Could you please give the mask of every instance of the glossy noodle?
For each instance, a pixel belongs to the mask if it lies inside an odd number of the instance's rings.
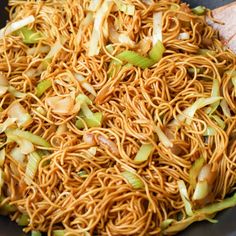
[[[206,15],[210,19],[210,11],[205,9],[201,12],[193,10],[187,5],[176,0],[170,1],[118,1],[74,1],[30,1],[10,0],[10,21],[0,37],[0,91],[1,121],[0,128],[1,156],[0,160],[1,172],[1,212],[24,227],[25,232],[45,232],[49,235],[170,235],[182,230],[195,221],[210,219],[220,210],[236,205],[235,195],[236,169],[236,56],[222,44],[216,31],[206,23]],[[12,23],[26,18],[33,21],[7,34]]]

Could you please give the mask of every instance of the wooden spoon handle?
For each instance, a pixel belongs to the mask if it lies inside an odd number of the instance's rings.
[[[230,49],[236,53],[236,2],[231,2],[233,3],[214,9],[212,12],[214,20],[215,19],[225,24],[219,24],[211,21],[210,23],[215,29],[219,31],[220,36],[223,41]]]

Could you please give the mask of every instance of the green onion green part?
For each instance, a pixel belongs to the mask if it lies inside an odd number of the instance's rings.
[[[29,216],[27,214],[23,213],[16,221],[19,226],[27,226],[29,223]]]
[[[194,14],[199,15],[204,15],[206,11],[206,7],[202,6],[198,6],[194,8],[193,7],[192,11]]]
[[[45,79],[47,80],[44,80],[39,83],[38,84],[36,88],[36,95],[37,97],[41,97],[46,90],[52,86],[52,83],[50,79]]]
[[[37,43],[43,38],[41,33],[34,30],[35,29],[30,29],[30,28],[26,26],[22,28],[17,31],[16,32],[17,35],[21,35],[23,39],[23,42],[26,44],[32,44]]]
[[[145,57],[133,51],[127,50],[120,53],[116,56],[117,58],[124,62],[127,62],[135,66],[137,66],[143,69],[148,68],[155,64],[155,62],[154,60],[147,57]]]
[[[125,171],[120,174],[129,182],[129,184],[135,189],[139,189],[144,188],[144,185],[140,178],[133,173],[128,171]]]
[[[154,146],[151,144],[142,144],[142,145],[136,155],[134,159],[135,162],[137,163],[141,163],[146,161],[154,149]]]

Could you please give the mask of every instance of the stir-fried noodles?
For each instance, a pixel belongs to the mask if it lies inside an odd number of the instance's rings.
[[[0,213],[6,215],[23,227],[25,232],[32,231],[32,235],[40,235],[40,231],[52,235],[167,235],[176,233],[196,221],[210,219],[220,210],[236,205],[236,195],[233,195],[236,177],[236,56],[222,44],[213,28],[206,23],[206,18],[211,19],[210,11],[201,6],[193,9],[177,0],[168,1],[110,0],[47,0],[9,0],[10,20],[5,28],[0,31],[0,120],[0,176],[1,198]]]

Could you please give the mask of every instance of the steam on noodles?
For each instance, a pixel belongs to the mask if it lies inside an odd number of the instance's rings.
[[[211,13],[203,7],[193,9],[178,0],[166,1],[106,0],[100,1],[78,0],[58,1],[54,0],[36,1],[10,0],[10,20],[6,27],[0,31],[0,161],[0,212],[25,227],[23,231],[38,235],[45,231],[49,235],[170,235],[182,230],[195,221],[210,219],[219,211],[236,205],[236,195],[233,195],[236,179],[236,85],[236,56],[220,42],[216,31],[206,24],[206,15]]]

